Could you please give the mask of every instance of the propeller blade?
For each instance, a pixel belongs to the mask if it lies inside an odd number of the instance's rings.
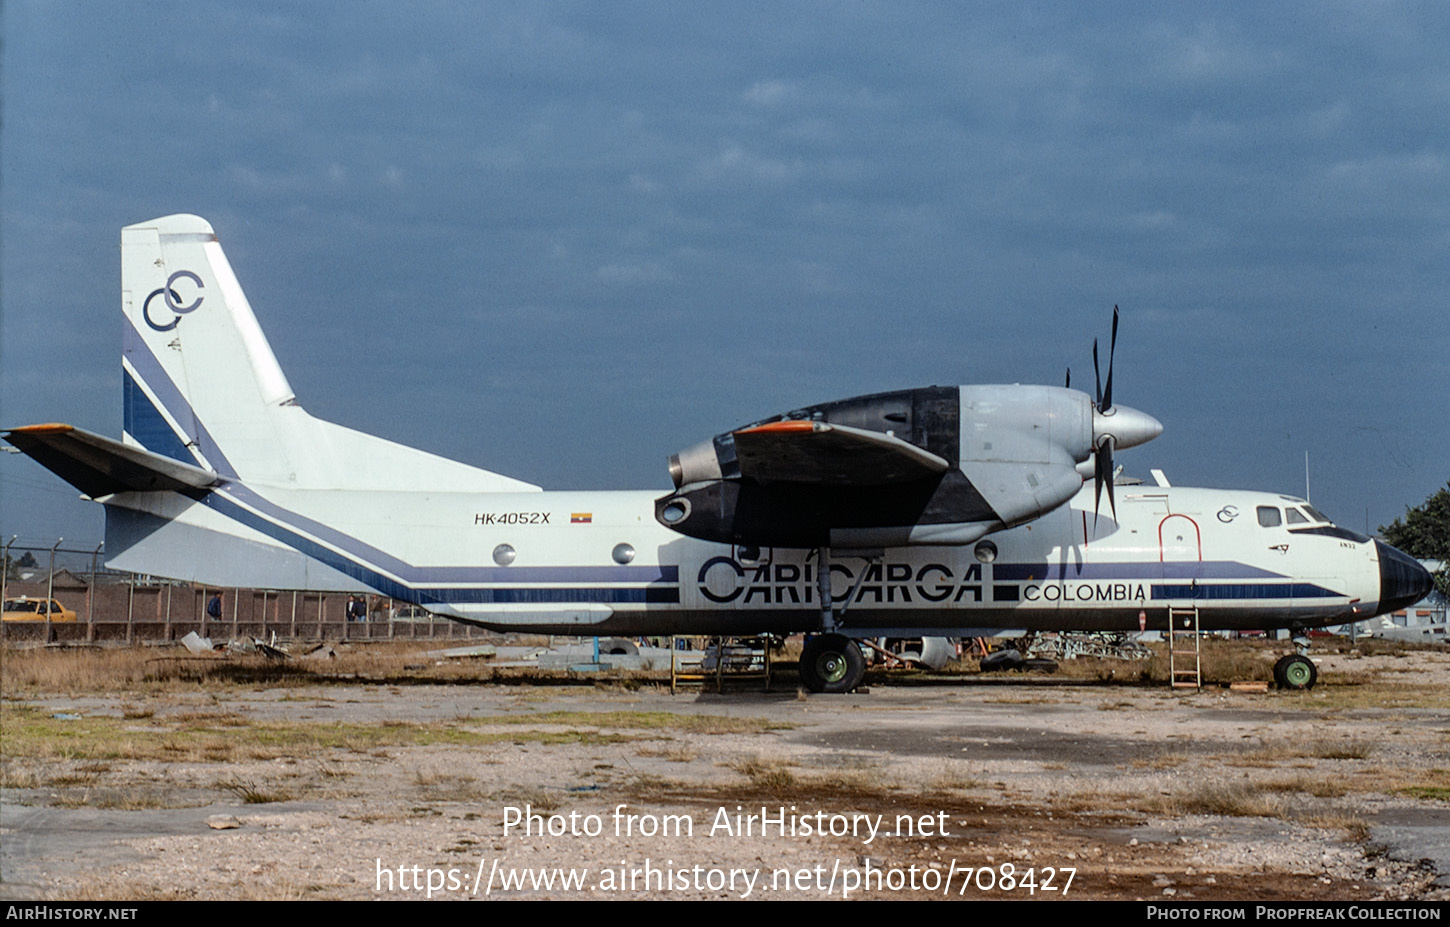
[[[1094,339],[1092,352],[1094,364],[1095,382],[1095,404],[1099,407],[1101,406],[1102,392],[1101,382],[1099,373],[1098,352],[1098,344],[1097,339]]]
[[[1094,455],[1095,510],[1094,521],[1094,530],[1096,533],[1103,483],[1101,459],[1095,450]]]
[[[1106,443],[1104,450],[1107,458],[1105,469],[1107,474],[1106,483],[1110,509],[1114,521],[1116,524],[1116,512],[1114,494],[1114,488],[1115,482],[1113,456],[1113,442],[1110,438]]]
[[[1112,408],[1112,394],[1114,359],[1116,340],[1118,330],[1119,316],[1118,306],[1115,304],[1111,333],[1109,367],[1106,384],[1106,388],[1101,397],[1100,411],[1106,412]]]
[[[1111,511],[1115,522],[1116,518],[1114,491],[1114,469],[1113,454],[1115,441],[1111,436],[1105,436],[1101,440],[1094,452],[1095,507],[1094,530],[1096,530],[1103,488],[1106,485]]]
[[[1070,367],[1066,368],[1065,383],[1065,388],[1070,388]]]

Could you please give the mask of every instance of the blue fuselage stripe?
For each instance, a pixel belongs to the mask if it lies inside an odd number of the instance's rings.
[[[249,510],[215,491],[202,500],[208,507],[397,600],[422,603],[679,603],[679,588],[675,583],[679,568],[674,566],[618,568],[530,568],[530,575],[506,578],[521,582],[593,582],[626,581],[640,577],[652,585],[632,588],[568,587],[452,588],[405,584]],[[437,574],[463,572],[469,568],[417,569],[422,584],[452,581]],[[508,574],[511,568],[479,569],[498,582],[498,573]],[[626,569],[635,575],[625,575]]]
[[[1069,564],[1027,563],[995,563],[991,577],[996,581],[1075,581],[1169,579],[1284,579],[1284,575],[1233,561],[1168,561],[1164,562],[1132,562]]]
[[[1345,594],[1310,583],[1215,583],[1211,584],[1160,584],[1152,586],[1151,597],[1156,600],[1215,600],[1224,599],[1247,600],[1278,600],[1294,598],[1340,598]]]

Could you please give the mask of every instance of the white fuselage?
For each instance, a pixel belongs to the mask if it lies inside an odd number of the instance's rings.
[[[673,458],[674,492],[556,492],[315,418],[296,399],[210,223],[181,213],[122,229],[122,441],[54,422],[12,429],[4,437],[107,508],[105,551],[110,566],[218,586],[376,593],[491,628],[581,634],[744,634],[839,629],[852,636],[952,636],[995,629],[1163,629],[1183,611],[1202,628],[1304,628],[1361,619],[1415,600],[1430,588],[1429,573],[1400,551],[1336,527],[1298,500],[1264,493],[1120,486],[1114,503],[1113,450],[1148,442],[1162,427],[1152,416],[1111,403],[1111,343],[1107,389],[1097,397],[1065,388],[1024,385],[934,386],[820,404],[731,432]],[[719,543],[733,539],[798,547],[761,548]],[[1095,511],[1104,487],[1109,509]]]
[[[795,549],[749,550],[687,538],[659,524],[652,515],[657,492],[456,493],[291,490],[232,483],[196,501],[174,494],[125,494],[108,499],[108,562],[119,568],[142,568],[158,559],[194,565],[184,578],[219,585],[377,592],[494,629],[586,634],[733,634],[819,630],[822,622],[814,552]],[[1301,501],[1268,493],[1150,486],[1119,487],[1115,514],[1094,515],[1091,484],[1070,503],[1024,526],[990,535],[975,545],[830,552],[835,617],[849,634],[956,634],[1002,628],[1109,630],[1164,629],[1172,608],[1197,609],[1201,628],[1300,628],[1360,620],[1375,613],[1381,588],[1375,544],[1319,523],[1285,525],[1283,515]],[[1275,508],[1274,527],[1263,526],[1257,512]]]

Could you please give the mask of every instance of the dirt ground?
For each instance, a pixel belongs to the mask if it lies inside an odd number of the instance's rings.
[[[24,654],[7,654],[0,817],[0,896],[13,899],[736,898],[914,898],[1342,900],[1450,899],[1450,652],[1324,655],[1320,686],[1308,693],[1172,692],[1162,685],[969,676],[925,685],[874,681],[868,691],[847,696],[805,695],[787,678],[779,691],[673,695],[650,681],[592,682],[363,679],[139,685],[116,691],[27,691],[13,684]]]

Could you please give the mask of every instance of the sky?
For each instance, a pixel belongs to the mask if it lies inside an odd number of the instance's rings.
[[[56,420],[120,436],[119,228],[178,211],[211,221],[300,402],[314,415],[554,489],[668,488],[667,455],[733,427],[811,403],[930,384],[1043,383],[1092,389],[1092,339],[1107,341],[1113,305],[1122,307],[1113,397],[1165,423],[1157,441],[1117,455],[1131,476],[1161,467],[1174,484],[1305,493],[1331,518],[1356,530],[1384,525],[1446,484],[1450,466],[1450,7],[1442,3],[437,3],[7,0],[0,15],[0,427]],[[0,455],[0,534],[30,542],[100,543],[101,509],[21,455]]]

